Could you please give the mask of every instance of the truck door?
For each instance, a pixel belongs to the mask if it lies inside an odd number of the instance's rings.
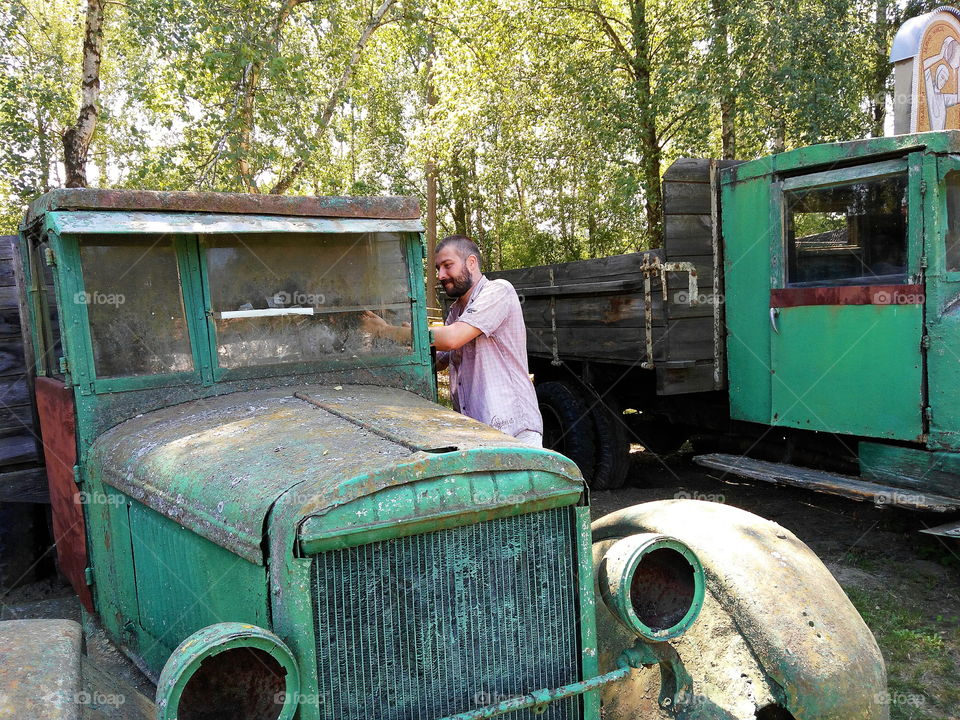
[[[925,255],[927,259],[926,282],[927,299],[926,316],[929,347],[927,354],[928,391],[930,408],[929,429],[929,442],[931,449],[960,450],[960,407],[956,400],[957,389],[960,385],[960,155],[937,157],[937,174],[927,173],[929,187],[938,191],[927,201],[930,218],[927,223]]]
[[[772,264],[770,306],[771,358],[771,424],[812,430],[906,440],[919,440],[924,432],[924,400],[922,343],[924,300],[920,263],[923,215],[920,197],[921,158],[919,153],[908,158],[786,178],[773,183],[771,192]]]

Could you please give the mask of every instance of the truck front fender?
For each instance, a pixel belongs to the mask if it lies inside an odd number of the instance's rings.
[[[817,556],[791,532],[775,523],[729,505],[692,500],[664,500],[637,505],[608,515],[593,523],[595,565],[613,541],[636,533],[651,532],[669,535],[688,545],[698,555],[706,574],[707,595],[699,621],[674,645],[693,679],[693,690],[672,708],[655,708],[657,692],[649,686],[650,673],[603,695],[608,717],[630,719],[660,716],[732,720],[767,718],[806,720],[885,720],[890,716],[886,698],[886,671],[876,640],[844,592]],[[601,668],[628,638],[599,601],[598,616]]]

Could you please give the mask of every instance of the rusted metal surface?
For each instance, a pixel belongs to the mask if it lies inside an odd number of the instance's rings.
[[[15,720],[79,720],[82,716],[84,701],[81,674],[82,631],[78,623],[68,620],[13,620],[0,623],[0,718]]]
[[[218,717],[226,710],[242,720],[288,720],[293,717],[300,695],[300,677],[296,660],[288,647],[274,634],[262,628],[244,623],[224,622],[196,631],[179,645],[165,665],[157,687],[157,720]]]
[[[420,219],[419,203],[414,198],[398,197],[314,197],[224,193],[94,189],[55,189],[35,200],[28,208],[26,222],[31,222],[46,212],[61,210],[119,210],[185,212],[207,212],[324,217]]]
[[[259,214],[231,214],[216,212],[194,213],[101,211],[51,213],[47,215],[49,225],[61,234],[198,234],[305,233],[317,234],[316,241],[319,246],[323,241],[323,234],[401,232],[422,232],[422,223],[416,219],[283,217]]]
[[[633,668],[626,664],[603,675],[557,688],[537,690],[527,694],[505,700],[493,705],[447,717],[440,720],[480,720],[497,717],[532,707],[534,714],[541,714],[549,703],[600,688],[619,681],[633,673]]]
[[[94,612],[92,596],[86,582],[85,571],[88,566],[86,531],[80,492],[74,476],[74,467],[77,463],[76,416],[73,394],[61,381],[40,376],[35,383],[37,410],[42,432],[44,452],[52,511],[52,523],[60,571],[68,578],[84,607],[90,612]]]
[[[922,305],[924,301],[924,289],[922,285],[910,284],[846,286],[770,289],[770,308],[778,308],[817,305],[901,305],[913,304]]]
[[[294,527],[307,515],[320,512],[395,485],[409,483],[449,472],[448,465],[479,472],[518,469],[542,470],[580,481],[575,466],[560,455],[546,452],[533,453],[519,441],[407,391],[373,386],[348,385],[327,387],[313,386],[231,394],[163,409],[127,421],[102,435],[91,449],[89,467],[106,483],[210,540],[257,564],[264,563],[262,544],[266,517],[278,498],[296,486],[298,518],[290,518]],[[333,409],[336,414],[294,396],[296,391]],[[443,449],[440,453],[411,450],[412,446]],[[355,423],[358,418],[369,430]]]
[[[673,712],[696,710],[699,716],[752,720],[760,708],[780,704],[796,717],[823,720],[886,720],[890,707],[882,701],[887,684],[883,660],[873,636],[829,571],[809,548],[783,527],[733,507],[700,501],[670,500],[646,503],[608,515],[593,524],[596,559],[614,540],[639,532],[660,532],[681,540],[697,554],[705,569],[708,592],[701,617],[677,644],[677,649],[690,675],[697,679],[695,694],[683,699],[688,708],[674,707]],[[669,717],[651,702],[649,689],[638,682],[611,689],[604,699],[614,717]],[[623,643],[611,615],[599,611],[601,671],[609,668]]]
[[[660,280],[660,288],[663,298],[663,307],[669,302],[668,273],[675,272],[684,272],[688,274],[688,304],[694,305],[698,304],[699,292],[696,267],[691,262],[665,262],[659,255],[651,253],[645,253],[641,267],[644,279],[645,324],[646,357],[640,366],[644,369],[654,369],[653,314],[652,277],[659,276]]]

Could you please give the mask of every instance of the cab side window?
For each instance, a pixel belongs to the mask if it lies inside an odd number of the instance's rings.
[[[160,374],[193,371],[194,364],[185,315],[178,262],[172,238],[159,236],[137,235],[133,236],[91,236],[80,241],[80,254],[84,277],[84,291],[68,300],[86,305],[97,377],[104,378]]]
[[[825,187],[803,188],[784,192],[787,263],[787,287],[806,287],[848,285],[896,284],[907,281],[907,178],[905,173],[883,177],[859,180]]]
[[[947,225],[945,236],[945,267],[947,271],[955,272],[960,271],[960,171],[952,171],[946,175]]]

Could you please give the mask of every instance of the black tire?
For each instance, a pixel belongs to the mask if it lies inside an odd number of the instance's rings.
[[[627,479],[630,463],[630,446],[628,434],[622,415],[617,407],[597,400],[591,413],[593,420],[596,439],[596,459],[594,472],[589,486],[596,490],[613,490],[622,487]]]
[[[536,385],[538,401],[544,424],[544,447],[554,450],[564,455],[576,463],[585,479],[589,483],[593,475],[595,464],[595,447],[593,421],[587,406],[577,391],[565,381],[552,381]]]

